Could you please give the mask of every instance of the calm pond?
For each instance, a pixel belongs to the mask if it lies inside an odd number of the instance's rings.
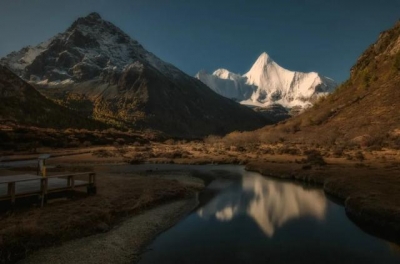
[[[248,172],[241,166],[212,166],[142,165],[134,168],[130,165],[126,170],[154,169],[167,170],[180,170],[193,169],[205,171],[219,169],[242,175],[238,180],[217,180],[211,183],[205,192],[218,193],[177,224],[157,237],[143,255],[140,263],[305,263],[400,263],[400,246],[367,234],[347,218],[344,208],[328,199],[321,188],[312,187],[289,181],[284,181],[263,177],[259,173]]]

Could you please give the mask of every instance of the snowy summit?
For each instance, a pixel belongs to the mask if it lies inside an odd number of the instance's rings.
[[[78,18],[67,30],[36,46],[30,46],[10,54],[0,60],[0,65],[5,66],[18,75],[32,84],[49,98],[87,117],[110,124],[142,131],[147,129],[159,132],[169,136],[198,138],[213,134],[224,134],[237,130],[254,130],[272,122],[272,121],[250,109],[215,93],[200,81],[186,74],[171,64],[163,61],[147,50],[139,43],[110,22],[103,20],[99,14],[92,13],[85,17]]]
[[[224,96],[238,101],[243,104],[257,106],[268,106],[274,104],[279,104],[287,108],[298,106],[305,108],[311,106],[314,100],[331,92],[335,89],[337,85],[332,79],[322,76],[315,72],[305,73],[292,71],[285,69],[272,60],[270,56],[264,52],[259,57],[248,72],[243,75],[236,74],[224,69],[217,70],[211,75],[203,71],[199,72],[196,77],[216,92]]]
[[[130,65],[139,60],[150,65],[166,75],[173,78],[181,72],[170,64],[162,61],[153,54],[144,49],[139,43],[110,22],[103,20],[98,13],[92,13],[87,16],[79,18],[63,33],[59,34],[48,40],[36,46],[29,46],[24,48],[17,52],[13,52],[0,60],[0,64],[5,65],[24,79],[43,84],[46,83],[54,85],[85,81],[100,76],[107,77],[120,74]]]

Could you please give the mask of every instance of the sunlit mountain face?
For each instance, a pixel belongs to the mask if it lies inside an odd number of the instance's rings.
[[[285,184],[275,181],[268,181],[260,177],[254,177],[250,176],[243,178],[241,185],[234,187],[220,195],[198,211],[197,214],[201,217],[207,219],[214,218],[218,221],[223,222],[231,221],[236,217],[245,215],[253,219],[267,237],[273,237],[275,231],[291,220],[306,217],[310,217],[322,221],[325,219],[327,208],[327,202],[321,190],[301,188],[293,184]],[[237,191],[237,188],[242,188],[241,192]]]

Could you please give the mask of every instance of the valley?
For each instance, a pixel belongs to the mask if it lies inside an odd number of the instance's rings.
[[[253,130],[272,122],[251,110],[213,92],[206,86],[196,79],[187,75],[174,66],[161,60],[113,24],[104,20],[96,13],[92,13],[87,16],[79,18],[64,32],[34,47],[26,47],[1,59],[0,63],[34,86],[47,97],[64,107],[73,110],[79,115],[114,127],[120,130],[131,129],[135,131],[156,130],[170,137],[197,138],[212,134],[224,134],[237,130]],[[34,125],[44,127],[50,126],[38,120]],[[7,112],[2,111],[3,119],[8,119]],[[20,123],[24,124],[26,120],[19,118]]]
[[[245,263],[357,263],[397,263],[400,258],[400,116],[400,21],[380,34],[375,42],[364,51],[351,69],[349,78],[340,84],[316,71],[295,71],[284,69],[264,51],[244,75],[220,67],[211,74],[204,70],[192,75],[161,59],[120,28],[93,11],[75,20],[68,28],[39,44],[8,53],[0,61],[0,177],[67,175],[68,192],[48,198],[43,178],[39,178],[41,194],[15,200],[16,182],[3,183],[5,198],[0,203],[0,263],[200,263],[220,263],[225,261]],[[70,175],[83,172],[96,174],[96,193],[76,188]],[[208,59],[225,67],[223,56]],[[184,37],[196,38],[191,30]],[[173,28],[171,36],[179,33]]]
[[[19,254],[16,250],[20,247],[29,247],[32,242],[24,237],[27,232],[35,232],[31,239],[44,235],[40,249],[55,239],[60,246],[35,253],[29,261],[50,261],[52,255],[67,254],[64,250],[80,250],[108,258],[120,259],[117,263],[125,263],[125,258],[138,260],[142,249],[163,230],[173,224],[168,220],[175,221],[187,214],[196,204],[195,193],[204,193],[205,187],[215,180],[227,180],[236,178],[235,174],[226,170],[226,166],[232,164],[245,164],[246,170],[258,172],[264,176],[306,183],[307,188],[323,189],[335,201],[345,206],[339,210],[347,214],[355,223],[373,235],[397,242],[398,219],[397,208],[397,187],[399,183],[400,155],[399,151],[365,151],[361,160],[357,150],[346,151],[340,156],[333,152],[329,152],[319,149],[324,163],[317,157],[302,155],[308,149],[300,146],[289,148],[283,144],[264,144],[257,146],[243,145],[238,148],[228,147],[217,141],[210,139],[203,142],[167,141],[163,143],[156,142],[124,146],[94,147],[60,150],[47,163],[49,175],[58,174],[62,171],[96,171],[99,179],[98,188],[100,194],[90,197],[77,195],[71,200],[55,200],[43,209],[37,208],[22,208],[1,220],[7,227],[3,232],[3,241],[8,241],[7,236],[15,236],[14,244],[4,244],[7,250]],[[91,237],[69,242],[73,238],[106,232],[103,236],[107,240],[117,232],[114,227],[123,229],[149,213],[148,225],[141,224],[141,230],[147,234],[140,243],[124,239],[121,248],[134,247],[137,255],[127,255],[115,249],[100,252],[99,248],[106,246],[100,237]],[[18,174],[30,172],[35,169],[36,160],[27,160],[31,156],[21,153],[13,160],[26,160],[16,163],[9,157],[0,170],[2,174]],[[164,218],[151,218],[153,209],[175,206],[176,202],[169,203],[169,201],[182,201],[176,215]],[[50,225],[61,217],[68,219],[60,234],[55,232]],[[15,224],[16,219],[23,218],[28,214],[38,217],[35,226],[30,222],[19,221]],[[165,219],[165,224],[157,224],[157,228],[151,227],[153,222]],[[19,238],[12,233],[18,225],[21,229]],[[44,216],[48,225],[39,227],[39,222]],[[38,149],[38,153],[51,153],[51,149]],[[78,215],[85,212],[79,219],[67,215]],[[383,180],[386,184],[376,184]],[[141,216],[143,205],[145,214]],[[153,230],[148,234],[146,228]],[[99,228],[106,225],[107,229]],[[78,202],[81,206],[75,207]]]

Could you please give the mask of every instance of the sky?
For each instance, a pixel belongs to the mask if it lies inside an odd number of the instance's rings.
[[[278,64],[287,69],[306,72],[315,71],[332,78],[340,83],[348,79],[350,69],[364,50],[376,40],[381,31],[391,28],[400,18],[400,0],[266,0],[262,1],[252,0],[81,0],[0,0],[0,57],[28,45],[35,45],[67,29],[70,24],[80,16],[85,16],[91,12],[97,12],[105,19],[115,24],[150,51],[162,59],[173,64],[190,75],[195,75],[200,69],[211,73],[218,68],[226,68],[233,72],[243,74],[247,72],[260,54],[266,51]]]

